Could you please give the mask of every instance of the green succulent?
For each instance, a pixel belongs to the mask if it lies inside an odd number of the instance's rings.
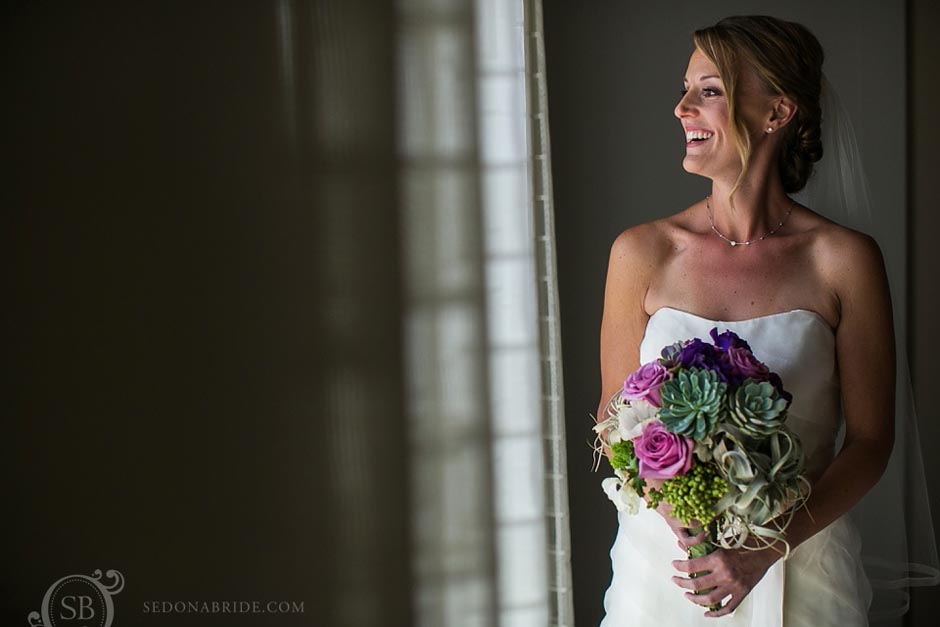
[[[748,381],[739,387],[730,397],[728,401],[728,407],[731,421],[740,428],[743,433],[754,438],[764,438],[778,431],[786,418],[787,400],[780,397],[776,388],[769,382]]]
[[[719,380],[717,375],[714,371],[696,368],[680,370],[675,377],[667,381],[661,386],[662,406],[659,416],[665,428],[674,433],[685,436],[700,442],[711,434],[720,416],[726,410],[726,398],[727,384]]]

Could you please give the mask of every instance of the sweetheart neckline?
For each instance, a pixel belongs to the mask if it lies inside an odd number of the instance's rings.
[[[723,320],[717,320],[698,315],[678,308],[667,306],[662,306],[650,315],[646,326],[658,313],[665,311],[670,311],[692,317],[707,322],[724,325],[758,321],[759,320],[768,319],[796,313],[807,314],[820,323],[834,335],[835,330],[822,315],[815,311],[809,309],[799,308],[738,320],[731,321]]]

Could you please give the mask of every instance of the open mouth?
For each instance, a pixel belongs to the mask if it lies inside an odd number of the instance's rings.
[[[714,134],[708,131],[695,130],[686,132],[686,146],[695,146],[700,145],[709,140]]]

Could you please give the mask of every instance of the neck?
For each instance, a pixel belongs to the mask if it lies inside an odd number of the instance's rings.
[[[778,177],[766,177],[761,184],[753,184],[743,183],[735,193],[733,200],[734,208],[729,203],[728,196],[734,183],[714,179],[709,203],[715,228],[726,238],[740,242],[754,240],[768,234],[772,230],[778,229],[791,207],[791,202],[785,193]]]

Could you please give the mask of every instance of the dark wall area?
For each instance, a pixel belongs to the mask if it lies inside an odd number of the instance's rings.
[[[940,438],[940,421],[931,395],[932,383],[940,378],[940,366],[929,348],[940,341],[940,329],[937,325],[937,312],[940,308],[940,292],[937,288],[937,271],[940,267],[940,248],[936,244],[940,229],[940,181],[936,175],[940,168],[936,147],[940,141],[940,86],[936,79],[940,70],[940,39],[936,35],[940,22],[940,5],[929,0],[910,0],[907,4],[908,18],[908,158],[910,162],[908,174],[909,256],[910,305],[908,326],[912,330],[913,340],[909,344],[912,377],[916,402],[919,409],[921,436],[924,443],[925,468],[929,481],[931,508],[936,526],[940,521],[940,456],[933,453]],[[921,588],[913,591],[909,625],[932,625],[940,612],[940,597],[936,588]]]
[[[4,352],[4,523],[0,623],[23,625],[51,584],[63,576],[116,568],[126,580],[115,600],[116,625],[217,625],[406,624],[410,584],[405,508],[406,493],[377,489],[370,504],[350,503],[343,486],[380,476],[397,488],[407,485],[401,405],[397,256],[376,263],[357,249],[381,250],[380,241],[396,241],[392,12],[384,3],[345,3],[342,8],[361,12],[360,26],[337,42],[345,11],[317,15],[328,3],[278,2],[16,2],[0,8],[0,65],[4,79],[2,225]],[[303,612],[231,615],[155,615],[146,602],[274,600],[303,605]],[[337,393],[338,383],[369,380],[353,367],[367,358],[375,376],[368,390],[383,399],[383,422],[362,434],[365,397]],[[317,78],[326,63],[334,70],[356,65],[346,84],[362,88],[354,105],[343,102],[344,93],[326,92]],[[351,127],[368,128],[368,146],[349,145],[341,127],[324,133],[322,104],[328,97]],[[377,617],[362,590],[380,587],[397,601]],[[354,338],[344,334],[341,322],[372,318]],[[383,445],[368,448],[374,433]]]

